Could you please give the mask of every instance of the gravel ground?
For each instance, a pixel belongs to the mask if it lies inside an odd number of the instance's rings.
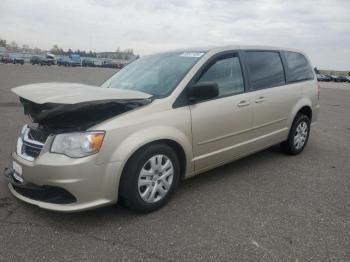
[[[159,211],[146,215],[137,215],[118,205],[81,213],[69,214],[50,212],[18,201],[9,193],[5,180],[0,176],[0,261],[161,261],[350,261],[350,84],[322,83],[320,122],[313,130],[307,147],[301,155],[294,157],[283,155],[274,147],[182,182],[171,202]],[[16,97],[10,92],[10,88],[23,84],[49,81],[100,84],[116,71],[110,69],[45,67],[26,65],[0,65],[0,130],[3,144],[0,148],[0,169],[10,165],[10,152],[14,149],[19,130],[26,119]]]

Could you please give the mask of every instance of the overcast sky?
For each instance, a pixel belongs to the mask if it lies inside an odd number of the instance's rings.
[[[122,49],[133,48],[135,52],[143,55],[155,52],[185,47],[227,45],[233,44],[268,45],[292,47],[300,49],[306,52],[317,67],[331,69],[350,70],[350,0],[306,0],[302,1],[262,0],[79,0],[21,0],[0,0],[0,37],[9,40],[14,40],[18,43],[48,49],[57,44],[65,49],[69,48],[102,51],[115,51],[118,47]]]

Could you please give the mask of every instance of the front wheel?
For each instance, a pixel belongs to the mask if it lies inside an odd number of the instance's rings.
[[[296,155],[302,152],[308,141],[309,136],[310,132],[310,120],[308,116],[302,114],[298,114],[300,115],[297,115],[290,130],[289,135],[287,140],[281,143],[281,150],[291,155]]]
[[[137,151],[128,162],[123,173],[120,186],[120,195],[124,204],[129,208],[135,211],[145,213],[153,211],[163,206],[168,202],[178,183],[180,175],[180,167],[178,158],[175,152],[170,147],[165,144],[154,144],[145,147]]]

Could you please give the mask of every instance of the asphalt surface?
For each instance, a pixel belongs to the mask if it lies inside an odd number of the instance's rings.
[[[350,84],[322,83],[321,96],[321,111],[318,125],[313,128],[309,143],[301,155],[294,157],[281,154],[277,146],[182,182],[170,203],[159,211],[145,215],[135,214],[118,205],[98,209],[82,213],[68,214],[46,211],[19,201],[10,194],[4,178],[0,176],[0,261],[181,261],[350,261]],[[0,65],[0,130],[2,145],[0,149],[0,170],[11,164],[9,154],[14,148],[21,127],[26,120],[16,97],[10,92],[10,88],[21,84],[50,81],[71,81],[98,85],[116,71],[110,69],[45,67],[26,65]]]

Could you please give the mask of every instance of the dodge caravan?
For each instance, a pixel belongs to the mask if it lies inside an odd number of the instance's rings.
[[[99,87],[73,83],[45,83],[20,86],[11,90],[18,96],[30,121],[24,126],[19,136],[16,149],[12,154],[13,163],[5,172],[12,194],[22,200],[46,209],[61,211],[79,211],[115,203],[119,200],[131,209],[141,212],[150,212],[164,205],[172,195],[179,181],[277,144],[281,144],[281,149],[291,155],[296,155],[303,151],[310,134],[310,127],[317,121],[319,108],[319,89],[313,68],[304,53],[293,49],[253,46],[233,46],[219,48],[176,51],[146,56],[131,63],[118,72]]]

